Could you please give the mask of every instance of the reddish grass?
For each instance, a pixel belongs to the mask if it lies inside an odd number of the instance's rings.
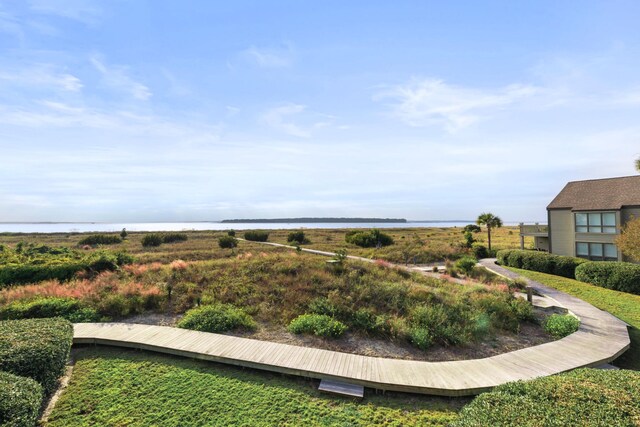
[[[122,281],[115,272],[103,272],[92,280],[85,279],[62,283],[56,280],[47,281],[37,284],[28,285],[11,288],[0,291],[0,303],[6,304],[16,300],[32,299],[36,297],[60,297],[71,298],[88,301],[97,301],[103,296],[107,294],[118,294],[126,296],[150,296],[161,295],[161,291],[158,287],[146,285],[136,281]]]

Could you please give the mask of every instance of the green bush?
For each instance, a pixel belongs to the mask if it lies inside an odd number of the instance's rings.
[[[133,257],[123,252],[98,251],[87,253],[71,250],[67,248],[51,248],[46,246],[24,245],[18,244],[15,250],[7,249],[0,252],[0,285],[15,285],[38,282],[46,280],[54,280],[65,281],[73,279],[79,272],[84,271],[95,273],[106,270],[114,270],[119,266],[133,262]]]
[[[98,234],[90,235],[86,237],[79,241],[78,245],[106,245],[117,244],[122,243],[122,238],[116,235]]]
[[[215,333],[238,329],[251,330],[256,329],[256,322],[246,313],[241,309],[228,304],[216,304],[203,306],[189,310],[176,326],[181,328],[207,332],[211,332]]]
[[[265,231],[256,230],[258,231],[245,231],[244,234],[244,239],[251,241],[264,242],[268,241],[269,233]]]
[[[580,325],[579,319],[572,315],[568,314],[565,315],[553,314],[544,322],[544,330],[556,339],[559,339],[567,336],[577,331]]]
[[[433,338],[429,332],[427,328],[421,327],[414,327],[409,330],[409,339],[412,344],[418,348],[422,350],[426,350],[433,345]]]
[[[95,309],[83,306],[78,300],[70,298],[42,298],[26,301],[15,301],[0,308],[0,320],[13,320],[33,318],[39,318],[62,317],[74,323],[85,322],[91,322],[99,320],[100,316]]]
[[[236,238],[232,236],[226,235],[228,236],[222,236],[218,238],[218,241],[219,247],[224,249],[226,248],[231,249],[237,247],[238,242]]]
[[[460,271],[468,275],[473,269],[477,263],[477,259],[466,256],[465,256],[455,262],[455,268]]]
[[[0,370],[31,378],[40,383],[47,394],[54,390],[57,385],[57,379],[63,374],[69,355],[73,337],[73,328],[70,322],[61,318],[53,318],[49,319],[32,319],[0,321]]]
[[[306,237],[304,231],[300,230],[296,231],[290,232],[287,238],[287,242],[289,243],[300,244],[306,244],[310,243],[309,239]]]
[[[324,337],[335,338],[342,336],[347,329],[347,326],[341,322],[327,315],[313,314],[303,314],[292,320],[289,325],[289,331],[296,334],[311,334]]]
[[[394,242],[391,236],[381,232],[377,229],[370,230],[352,230],[347,232],[345,236],[345,241],[348,243],[354,244],[361,247],[380,247],[392,245]]]
[[[86,259],[86,263],[85,270],[90,273],[95,274],[105,271],[116,271],[121,265],[131,264],[134,260],[134,258],[126,253],[122,252],[96,251]]]
[[[476,259],[490,258],[490,254],[487,248],[483,245],[478,244],[474,244],[472,247],[473,254]]]
[[[227,233],[227,235],[231,237],[235,237],[236,235],[236,234],[235,230],[228,230]]]
[[[640,295],[640,265],[625,262],[621,262],[599,261],[601,262],[586,262],[580,265],[576,270],[576,279],[580,281],[606,288],[629,293]]]
[[[520,381],[498,386],[491,392],[482,394],[460,412],[460,416],[452,425],[456,427],[509,427],[513,426],[526,427],[551,426],[637,426],[640,419],[640,372],[625,370],[610,370],[580,369],[568,373],[525,381]]]
[[[155,233],[149,233],[151,234],[147,234],[143,237],[141,242],[143,247],[155,247],[159,246],[163,243],[163,239],[162,235]]]
[[[12,285],[32,283],[48,280],[68,281],[75,277],[78,272],[83,271],[86,267],[86,262],[79,261],[71,261],[67,263],[31,264],[16,264],[0,266],[0,285]]]
[[[499,264],[511,267],[541,272],[571,278],[575,278],[575,271],[578,266],[588,261],[581,258],[569,257],[550,254],[543,252],[511,249],[513,250],[504,250],[498,251],[497,256]]]
[[[10,373],[0,371],[0,425],[10,427],[32,427],[36,425],[40,408],[42,404],[43,396],[43,391],[41,386],[33,379],[14,375]]]
[[[414,341],[411,335],[411,331],[416,329],[423,329],[427,331],[433,343],[438,343],[444,345],[461,345],[469,343],[475,338],[480,338],[484,331],[478,330],[478,325],[485,327],[477,320],[481,314],[477,308],[463,303],[459,303],[445,306],[441,304],[417,305],[410,312],[408,318],[409,334],[408,339],[413,345]]]
[[[183,233],[164,233],[166,234],[162,234],[162,243],[171,243],[187,241],[189,239],[188,238],[187,234]]]

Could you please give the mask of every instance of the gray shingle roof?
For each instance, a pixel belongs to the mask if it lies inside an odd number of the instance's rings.
[[[624,206],[640,206],[640,175],[635,176],[590,180],[569,182],[547,207],[549,209],[594,210],[615,210],[620,209]]]

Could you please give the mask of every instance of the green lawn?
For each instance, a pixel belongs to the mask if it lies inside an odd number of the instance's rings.
[[[367,395],[363,401],[334,397],[319,393],[315,381],[217,364],[138,351],[99,347],[82,349],[78,355],[71,382],[59,401],[46,426],[230,426],[401,426],[405,425],[444,426],[456,419],[458,411],[469,399],[447,399],[403,394]]]
[[[640,296],[603,288],[563,277],[525,270],[507,267],[510,270],[551,287],[575,296],[591,304],[616,316],[633,327],[629,329],[631,340],[631,348],[621,357],[613,363],[617,366],[628,369],[640,370]]]

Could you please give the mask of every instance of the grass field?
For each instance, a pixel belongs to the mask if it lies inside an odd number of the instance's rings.
[[[330,251],[346,249],[349,254],[400,262],[404,262],[406,253],[416,254],[425,260],[438,261],[458,256],[461,252],[460,246],[464,240],[460,227],[456,228],[403,228],[382,230],[394,238],[395,244],[386,248],[376,249],[362,248],[345,242],[346,229],[305,229],[304,232],[311,242],[304,247]],[[107,246],[113,250],[124,250],[137,257],[140,262],[168,262],[179,259],[187,261],[214,259],[228,257],[232,252],[219,248],[217,239],[227,234],[227,231],[187,231],[188,241],[162,245],[158,247],[143,247],[141,243],[144,233],[131,232],[123,243]],[[77,248],[80,240],[91,233],[50,233],[46,234],[0,233],[0,244],[14,246],[20,242]],[[494,249],[519,248],[518,227],[504,227],[492,231],[492,244]],[[292,230],[269,230],[269,241],[286,244],[288,235]],[[245,241],[243,248],[258,251],[266,250],[264,246]],[[486,245],[486,231],[473,235],[479,242]],[[237,236],[242,237],[243,231],[237,231]],[[526,239],[525,244],[529,245],[533,242]]]
[[[506,267],[510,270],[551,287],[575,296],[591,304],[616,316],[630,325],[631,348],[621,357],[615,361],[614,365],[627,369],[640,370],[640,296],[603,288],[563,277],[525,270]]]
[[[83,349],[79,352],[70,385],[57,404],[46,426],[145,426],[282,426],[444,426],[455,420],[457,413],[469,399],[450,399],[390,393],[383,395],[368,394],[363,401],[331,396],[317,392],[317,381],[248,370],[217,364],[130,350],[97,347]]]

